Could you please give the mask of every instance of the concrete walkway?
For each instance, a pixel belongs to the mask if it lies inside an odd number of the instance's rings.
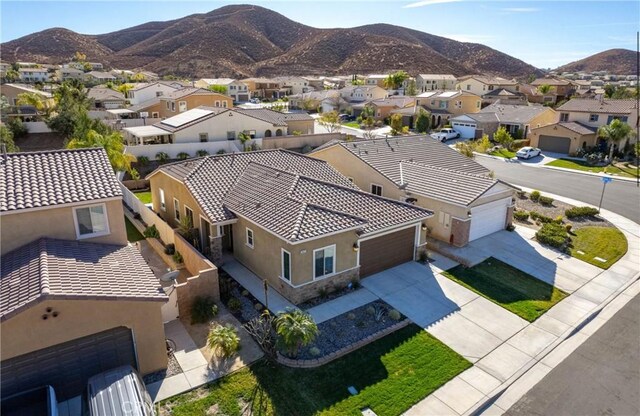
[[[355,291],[337,298],[308,309],[307,311],[317,324],[321,323],[347,312],[372,302],[378,299],[378,297],[364,287]]]
[[[462,373],[407,411],[406,415],[422,415],[427,414],[450,415],[483,414],[491,415],[503,413],[604,323],[618,310],[640,292],[639,272],[640,268],[640,226],[624,217],[602,210],[601,215],[620,229],[627,237],[629,248],[627,254],[607,270],[598,269],[597,273],[581,264],[572,262],[559,256],[553,261],[562,272],[574,273],[588,281],[572,289],[573,293],[555,306],[535,322],[527,325],[477,361],[473,367]],[[555,199],[575,205],[589,205],[558,196],[549,195]],[[460,348],[438,335],[433,334],[459,352]],[[460,337],[467,335],[467,329],[459,326]],[[499,258],[499,252],[492,252],[494,256]],[[587,275],[581,276],[582,271],[587,271]],[[573,272],[574,266],[580,269]],[[513,258],[505,261],[512,263]]]
[[[268,298],[268,302],[266,302],[263,284],[263,280],[256,275],[237,261],[231,257],[225,257],[224,264],[221,268],[231,276],[235,280],[239,283],[264,305],[268,305],[269,310],[275,314],[282,312],[289,308],[297,308],[293,304],[286,299],[272,287],[269,285]]]

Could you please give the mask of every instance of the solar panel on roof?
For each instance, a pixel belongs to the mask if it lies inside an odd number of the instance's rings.
[[[459,93],[457,92],[459,91],[447,91],[440,94],[441,97],[451,97]]]
[[[173,116],[161,122],[172,127],[179,127],[183,125],[196,120],[200,118],[213,113],[214,111],[197,108],[185,112],[181,114]]]

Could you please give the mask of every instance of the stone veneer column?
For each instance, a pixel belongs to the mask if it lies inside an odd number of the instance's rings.
[[[210,253],[211,261],[218,267],[223,265],[222,246],[222,236],[213,237],[215,236],[210,236]]]
[[[469,241],[469,237],[471,221],[470,219],[462,220],[458,218],[453,217],[452,220],[451,232],[453,235],[453,245],[457,247],[462,247],[466,245]]]

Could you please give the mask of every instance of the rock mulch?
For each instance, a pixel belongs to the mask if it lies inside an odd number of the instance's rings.
[[[166,370],[161,370],[147,375],[143,377],[144,384],[148,384],[182,373],[183,371],[174,355],[172,354],[168,354],[168,365]]]
[[[358,284],[349,283],[346,287],[339,289],[327,294],[326,296],[319,296],[315,298],[306,301],[298,305],[299,308],[303,310],[307,310],[311,308],[327,302],[359,289],[361,286]]]
[[[516,196],[515,206],[517,211],[525,211],[530,212],[534,211],[538,213],[554,219],[562,215],[564,224],[571,224],[576,229],[589,226],[613,227],[613,224],[600,217],[583,217],[570,219],[566,218],[565,213],[566,210],[575,206],[554,200],[551,206],[547,206],[533,201],[529,198],[529,194],[525,194],[525,198]],[[541,228],[530,218],[525,222],[519,221],[514,219],[514,223],[536,229]],[[543,197],[546,194],[542,193]]]

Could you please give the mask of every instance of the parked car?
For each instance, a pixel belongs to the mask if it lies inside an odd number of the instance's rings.
[[[458,138],[460,137],[460,133],[451,128],[444,128],[439,131],[439,132],[431,134],[431,137],[438,140],[442,142],[446,142],[448,140]]]
[[[43,386],[28,390],[3,398],[0,404],[3,416],[58,416],[57,400],[53,387],[49,385]]]
[[[525,146],[517,151],[515,156],[519,159],[529,159],[533,157],[539,156],[541,154],[541,150],[538,148],[531,147],[529,146]]]
[[[88,415],[93,416],[156,416],[153,405],[153,401],[147,391],[144,383],[138,374],[132,367],[127,365],[115,368],[91,377],[87,383],[87,397]]]

